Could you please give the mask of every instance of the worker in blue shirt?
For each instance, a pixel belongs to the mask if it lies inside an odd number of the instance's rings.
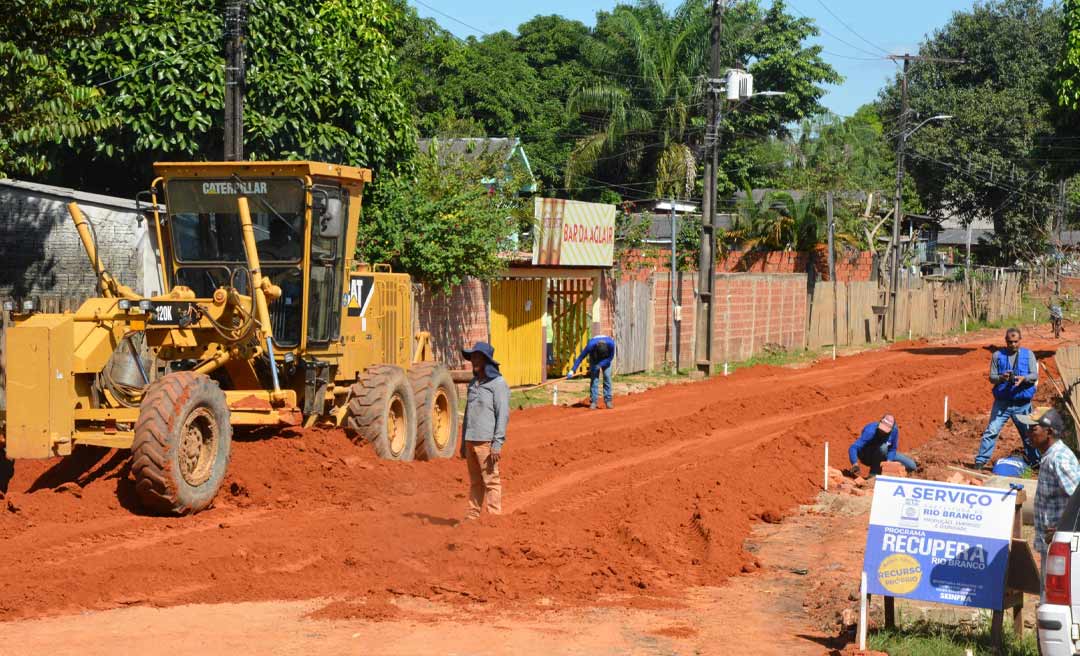
[[[898,429],[893,415],[887,414],[880,421],[867,424],[862,430],[860,436],[849,448],[848,452],[852,474],[859,475],[859,462],[869,466],[871,475],[881,474],[881,463],[885,461],[900,462],[910,474],[918,468],[916,462],[908,456],[898,452]]]
[[[590,340],[575,361],[567,379],[571,379],[583,360],[588,356],[589,362],[589,376],[591,380],[590,395],[590,409],[597,409],[598,391],[599,384],[602,377],[605,406],[608,410],[613,408],[611,381],[611,366],[615,353],[615,342],[611,337],[604,335],[597,335]]]

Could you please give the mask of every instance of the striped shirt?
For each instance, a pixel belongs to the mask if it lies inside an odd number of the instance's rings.
[[[1034,546],[1037,551],[1044,551],[1047,547],[1044,535],[1048,527],[1056,527],[1060,520],[1069,499],[1080,481],[1080,464],[1071,449],[1059,440],[1054,443],[1041,458],[1036,495],[1034,502],[1034,525],[1035,531]]]

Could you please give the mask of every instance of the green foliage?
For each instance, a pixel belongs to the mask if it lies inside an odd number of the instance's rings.
[[[1060,7],[1037,0],[995,0],[955,14],[946,26],[932,34],[921,46],[918,54],[936,57],[963,59],[965,63],[913,62],[908,75],[911,113],[906,127],[911,130],[923,120],[942,113],[955,116],[951,121],[928,123],[908,140],[906,167],[929,211],[951,214],[966,221],[992,217],[1004,262],[1032,258],[1043,250],[1053,209],[1054,180],[1069,175],[1072,157],[1059,147],[1056,110],[1049,83],[1062,35]],[[880,105],[890,131],[898,130],[899,96],[898,79],[881,94]]]
[[[95,3],[90,0],[11,0],[5,8],[5,18],[0,23],[0,176],[40,174],[49,170],[48,147],[66,140],[87,138],[113,123],[111,117],[85,118],[84,112],[100,102],[100,90],[78,82],[54,55],[55,50],[70,47],[69,41],[77,41],[94,32],[97,14]]]
[[[1062,4],[1062,20],[1065,38],[1058,62],[1054,72],[1054,83],[1058,103],[1063,107],[1073,110],[1080,109],[1080,2],[1076,0],[1064,0]]]
[[[597,15],[596,36],[589,45],[588,56],[596,68],[612,72],[604,80],[590,86],[579,86],[570,98],[568,106],[576,114],[597,119],[601,128],[578,141],[566,167],[566,183],[569,188],[598,171],[627,173],[637,184],[631,188],[661,197],[688,198],[692,193],[698,165],[689,141],[693,117],[701,115],[702,95],[697,77],[703,72],[707,24],[703,3],[690,0],[668,15],[659,3],[651,0],[632,6],[619,5],[610,13],[602,12]]]
[[[400,8],[389,0],[327,0],[297,4],[282,0],[253,0],[249,6],[245,116],[245,155],[252,159],[312,159],[373,167],[381,173],[392,170],[415,150],[415,133],[395,67],[394,46],[402,20]],[[108,95],[88,113],[94,119],[117,118],[118,124],[93,141],[67,139],[73,150],[61,179],[72,185],[128,193],[145,187],[154,160],[220,159],[223,147],[224,70],[221,51],[223,20],[218,0],[119,0],[108,5],[107,28],[76,47],[56,50],[76,79],[115,80],[105,86]]]
[[[956,625],[946,625],[924,620],[917,620],[901,629],[877,631],[869,634],[867,646],[871,649],[882,651],[895,656],[963,656],[968,649],[978,654],[989,654],[993,652],[988,618],[984,615],[977,624],[963,623]],[[1004,629],[1005,643],[1004,656],[1035,656],[1038,652],[1034,631],[1025,631],[1024,639],[1016,639],[1010,626]]]
[[[704,141],[706,105],[702,80],[707,71],[706,49],[709,27],[709,3],[687,0],[669,15],[657,1],[645,0],[598,14],[596,27],[584,50],[589,68],[602,73],[600,82],[579,84],[568,106],[596,129],[578,141],[567,165],[567,186],[577,184],[583,191],[597,183],[610,183],[634,197],[677,195],[680,199],[694,194],[698,168],[696,155]],[[819,47],[804,47],[805,40],[817,33],[810,19],[789,16],[782,0],[777,0],[765,11],[755,2],[740,3],[725,12],[722,61],[727,65],[740,66],[754,74],[756,88],[785,91],[785,96],[747,100],[747,106],[726,110],[721,123],[721,193],[734,191],[734,180],[745,179],[753,163],[752,146],[764,136],[786,134],[788,124],[821,111],[822,84],[841,81],[835,71],[821,59]]]
[[[428,153],[415,155],[413,170],[385,177],[372,186],[359,232],[358,255],[367,262],[390,264],[443,291],[448,291],[471,276],[486,280],[495,277],[507,265],[502,255],[514,248],[512,237],[530,220],[531,202],[516,195],[526,182],[521,172],[513,171],[509,180],[491,189],[481,183],[481,179],[505,176],[501,154],[482,154],[473,159],[442,152],[436,140]]]

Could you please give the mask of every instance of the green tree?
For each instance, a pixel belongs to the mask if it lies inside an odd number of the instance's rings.
[[[83,114],[100,101],[102,93],[82,79],[74,77],[54,54],[59,50],[67,48],[94,33],[98,11],[96,4],[90,0],[11,0],[5,8],[5,18],[0,23],[0,160],[0,176],[42,174],[50,169],[49,147],[68,139],[86,138],[112,123],[109,117],[89,119]]]
[[[567,187],[602,169],[608,179],[621,175],[659,197],[676,196],[682,199],[691,195],[698,164],[690,139],[693,118],[700,116],[701,97],[699,77],[703,70],[706,24],[703,3],[691,0],[668,15],[656,0],[646,0],[634,6],[618,5],[610,14],[601,12],[597,17],[596,38],[590,46],[590,60],[597,68],[612,71],[606,80],[576,89],[568,102],[572,112],[599,120],[600,129],[578,141],[566,166]]]
[[[249,6],[245,119],[245,154],[252,159],[307,158],[374,167],[381,175],[407,159],[415,147],[415,131],[395,68],[394,46],[403,18],[392,0],[327,0],[296,4],[281,0],[254,0]],[[64,57],[69,71],[78,79],[114,81],[104,86],[108,95],[88,113],[93,118],[117,117],[117,124],[92,142],[74,139],[59,176],[67,184],[125,194],[146,187],[151,161],[222,158],[224,78],[221,50],[223,24],[220,3],[215,0],[119,0],[108,5],[107,28],[77,48],[58,48],[53,56]]]
[[[907,125],[909,129],[925,119],[938,114],[953,115],[952,121],[929,123],[908,139],[906,165],[928,210],[953,215],[967,221],[992,217],[1004,262],[1030,257],[1045,241],[1053,207],[1054,183],[1071,157],[1058,139],[1051,75],[1063,39],[1060,7],[1035,0],[994,0],[957,14],[920,46],[919,55],[964,60],[964,63],[915,62],[910,65],[908,79],[911,112]],[[895,134],[899,109],[898,80],[884,90],[880,102],[882,115],[888,118],[887,129]]]
[[[533,205],[516,192],[526,183],[520,171],[515,171],[501,184],[488,188],[480,180],[505,177],[503,156],[499,153],[481,154],[474,158],[454,155],[441,149],[436,140],[429,152],[416,155],[412,171],[385,178],[375,185],[367,201],[358,241],[358,255],[366,261],[390,264],[443,291],[462,283],[468,276],[490,280],[507,266],[502,254],[513,249],[512,239],[527,219]]]

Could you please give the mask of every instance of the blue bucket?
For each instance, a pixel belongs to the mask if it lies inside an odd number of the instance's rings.
[[[1009,456],[998,460],[994,465],[992,469],[993,474],[1006,476],[1017,477],[1022,475],[1027,466],[1022,458],[1014,456]]]

